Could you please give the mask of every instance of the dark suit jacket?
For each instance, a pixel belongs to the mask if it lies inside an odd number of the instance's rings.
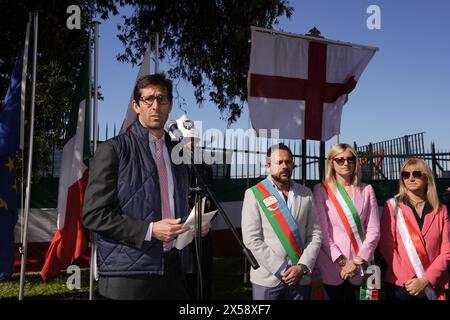
[[[161,219],[161,209],[159,197],[159,185],[155,164],[148,145],[148,130],[143,127],[136,121],[129,132],[100,144],[91,166],[88,186],[86,190],[83,214],[83,223],[88,229],[96,232],[99,236],[98,247],[98,256],[100,279],[100,290],[103,295],[113,298],[132,299],[140,297],[140,290],[147,285],[148,274],[164,274],[162,242],[153,237],[151,241],[144,241],[150,224]],[[172,170],[174,181],[175,213],[177,217],[188,215],[188,173],[186,165],[173,165]],[[188,252],[181,251],[181,261],[190,269]],[[171,144],[170,140],[166,134],[166,144]],[[133,281],[125,281],[129,276],[133,276]],[[172,145],[168,145],[169,153]]]

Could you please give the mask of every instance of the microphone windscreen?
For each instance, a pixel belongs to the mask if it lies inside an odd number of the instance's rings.
[[[167,123],[167,128],[168,128],[170,129],[174,124],[175,126],[174,130],[175,129],[179,128],[178,127],[176,121],[172,120],[168,120]]]

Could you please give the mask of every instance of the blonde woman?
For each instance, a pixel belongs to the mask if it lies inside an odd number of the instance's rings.
[[[444,299],[443,288],[449,284],[448,270],[450,253],[449,228],[449,221],[446,206],[440,205],[433,176],[427,164],[422,159],[408,159],[402,164],[399,192],[395,197],[388,200],[384,207],[381,222],[381,229],[380,250],[387,264],[387,269],[384,279],[386,286],[386,294],[388,299],[408,300],[421,299]]]
[[[321,273],[326,290],[331,300],[357,300],[360,295],[360,286],[362,282],[361,267],[373,259],[380,235],[378,209],[377,203],[373,189],[370,185],[361,183],[361,171],[355,149],[347,144],[337,144],[330,151],[327,158],[327,169],[326,178],[324,182],[315,186],[314,191],[314,202],[321,227],[323,240],[317,263]]]

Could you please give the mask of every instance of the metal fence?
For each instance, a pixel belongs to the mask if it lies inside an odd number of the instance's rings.
[[[370,143],[367,145],[358,147],[355,142],[355,148],[358,152],[363,175],[363,180],[395,180],[399,179],[400,170],[403,163],[407,158],[419,158],[424,160],[431,168],[436,178],[450,178],[450,151],[437,150],[432,142],[429,148],[425,147],[424,140],[424,132],[411,135],[406,135],[402,137],[376,143]]]
[[[249,137],[243,141],[236,136],[230,140],[225,141],[221,144],[217,141],[203,141],[201,146],[202,153],[207,155],[207,158],[214,157],[221,160],[221,164],[212,164],[213,172],[215,178],[226,178],[233,179],[254,178],[261,177],[266,175],[266,154],[269,147],[274,144],[282,142],[289,147],[293,153],[295,168],[293,174],[294,180],[302,180],[304,173],[307,180],[318,180],[320,176],[320,143],[313,141],[306,141],[306,149],[302,144],[302,140],[280,139],[272,139]],[[305,165],[306,171],[302,170]],[[301,156],[305,153],[305,157]]]
[[[281,142],[287,145],[293,152],[295,167],[293,174],[294,180],[320,180],[322,171],[322,178],[325,170],[325,146],[323,142],[286,139],[278,139],[262,138],[249,134],[230,136],[217,133],[204,137],[199,146],[202,151],[197,153],[204,160],[209,160],[212,166],[214,178],[219,179],[232,179],[257,178],[266,175],[266,153],[268,148],[275,143]],[[364,181],[379,180],[397,180],[402,163],[407,158],[416,157],[425,160],[432,169],[437,178],[450,178],[450,151],[436,151],[433,143],[428,149],[424,144],[424,132],[393,139],[361,146],[354,143],[362,169]],[[62,150],[55,149],[52,156],[52,165],[46,175],[59,177],[61,155]]]

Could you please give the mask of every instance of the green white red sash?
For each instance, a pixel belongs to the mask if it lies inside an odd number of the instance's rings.
[[[323,182],[323,186],[326,191],[342,222],[357,256],[365,238],[362,228],[361,221],[357,210],[349,196],[342,185],[340,183],[336,183],[336,188],[334,191],[327,182]],[[367,273],[368,269],[364,267],[363,280],[360,289],[360,300],[378,300],[378,290],[368,283],[368,279],[372,273]]]
[[[292,215],[285,202],[281,197],[279,193],[275,188],[270,180],[267,178],[251,188],[259,205],[269,222],[282,245],[293,264],[297,264],[304,249],[304,245],[298,229],[297,224]],[[311,286],[312,290],[312,299],[319,300],[329,299],[323,286],[323,282],[318,269],[315,268],[312,272]]]
[[[381,272],[380,268],[376,265],[373,264],[364,269],[364,277],[362,282],[360,286],[360,300],[379,300],[379,293],[377,288],[381,288]]]
[[[425,270],[429,267],[430,263],[426,250],[418,230],[413,225],[410,220],[405,217],[395,198],[391,198],[388,202],[394,212],[397,229],[399,233],[408,257],[418,278],[422,278],[424,276]],[[436,296],[436,292],[425,292],[430,299],[430,295]],[[437,299],[445,299],[445,295],[441,295]],[[433,290],[430,285],[428,291]]]
[[[331,187],[328,183],[324,182],[323,185],[327,193],[329,198],[333,204],[336,209],[341,220],[353,246],[356,254],[358,254],[360,248],[364,240],[364,236],[360,219],[357,211],[352,201],[343,187],[340,183],[336,183],[336,190],[333,191]]]

